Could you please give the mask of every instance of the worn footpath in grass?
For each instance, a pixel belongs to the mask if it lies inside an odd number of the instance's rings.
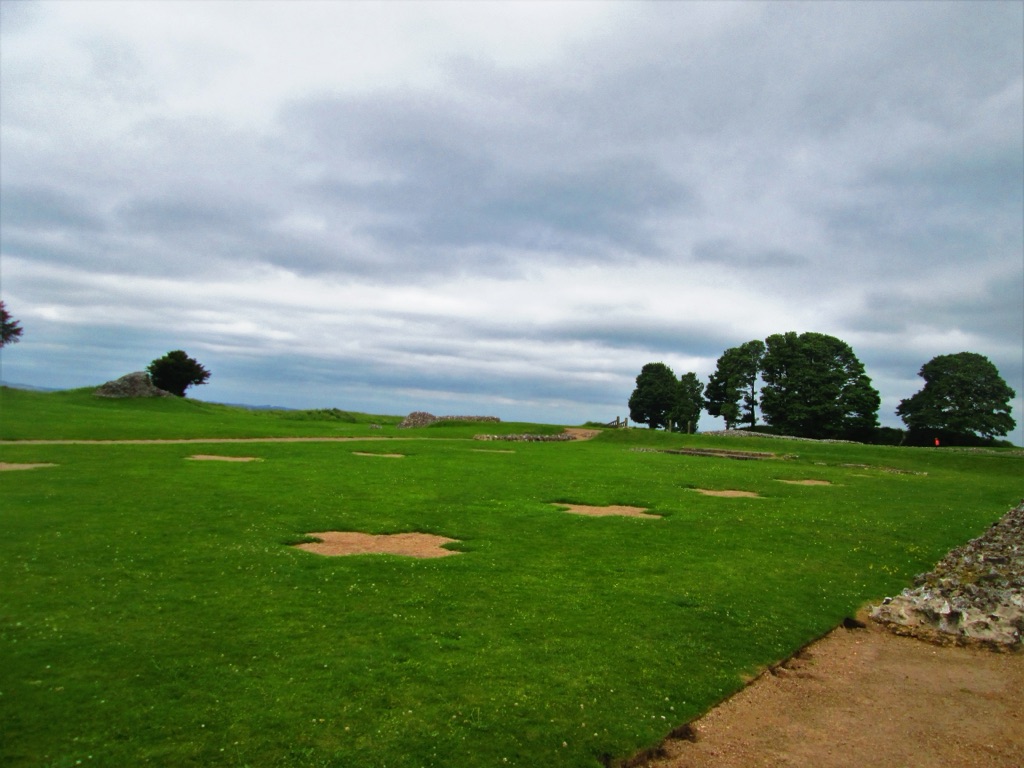
[[[58,465],[0,476],[5,537],[0,538],[0,762],[12,765],[490,766],[497,765],[596,766],[648,746],[741,686],[746,678],[831,628],[866,601],[896,592],[951,547],[979,533],[1019,500],[1022,458],[1013,452],[975,453],[653,434],[643,430],[618,431],[581,443],[480,443],[466,438],[501,424],[409,430],[419,439],[396,442],[208,445],[201,452],[261,458],[253,463],[188,462],[195,445],[0,445],[0,461]],[[107,437],[144,428],[157,437],[289,433],[283,420],[228,409],[208,416],[204,405],[121,402],[99,406],[67,394],[37,396],[13,403],[27,412],[41,401],[40,430],[61,438],[83,430],[79,417]],[[422,531],[458,539],[459,556],[422,561],[385,555],[325,558],[288,547],[308,532],[333,529],[383,533]],[[788,459],[741,461],[633,450],[634,448],[725,447],[790,454]],[[551,502],[645,506],[662,519],[588,518],[562,513]],[[296,431],[369,428],[296,419]],[[697,489],[756,491],[760,498],[714,498]],[[32,437],[30,412],[11,418],[21,437]],[[356,453],[401,452],[403,459],[383,462]],[[798,486],[779,480],[827,480],[832,485]],[[3,400],[6,431],[12,400]]]

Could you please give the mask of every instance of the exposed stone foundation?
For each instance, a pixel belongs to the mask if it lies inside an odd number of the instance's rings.
[[[932,641],[965,643],[976,642],[999,648],[1019,648],[1024,630],[1024,502],[990,527],[984,534],[953,550],[930,571],[916,577],[915,586],[871,609],[871,618],[898,633],[919,636]]]
[[[427,412],[411,412],[398,426],[398,428],[408,428],[425,427],[437,422],[448,421],[462,421],[488,423],[500,423],[500,418],[492,416],[435,416]]]
[[[174,397],[172,393],[158,388],[153,384],[148,373],[144,372],[133,372],[112,381],[107,382],[95,390],[94,395],[99,397],[120,398],[166,397]]]

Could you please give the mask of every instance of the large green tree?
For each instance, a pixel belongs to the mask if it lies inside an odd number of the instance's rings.
[[[864,435],[878,427],[877,414],[881,399],[849,344],[831,336],[811,332],[800,334],[790,332],[768,336],[762,364],[761,408],[764,418],[772,426],[782,432],[797,436],[820,438]]]
[[[23,332],[19,322],[11,316],[5,306],[3,301],[0,301],[0,348],[18,342]]]
[[[1001,377],[995,365],[986,357],[976,353],[962,352],[957,354],[939,355],[923,365],[919,374],[926,382],[921,391],[899,403],[896,412],[911,431],[935,431],[978,436],[986,439],[1007,434],[1015,428],[1015,421],[1010,415],[1010,403],[1016,394]]]
[[[186,389],[191,386],[204,384],[212,374],[200,364],[181,350],[176,350],[168,353],[163,357],[152,361],[147,369],[153,383],[157,387],[180,397],[184,397]]]
[[[669,422],[669,415],[676,405],[678,396],[678,382],[671,368],[662,362],[645,364],[636,379],[636,386],[628,401],[630,417],[634,422],[647,424],[652,429],[668,426]]]
[[[765,350],[765,343],[759,340],[753,340],[726,350],[718,359],[716,369],[711,375],[704,393],[705,404],[710,415],[723,417],[727,430],[739,423],[747,423],[751,426],[756,426],[757,380]]]
[[[704,387],[694,372],[687,372],[681,376],[677,386],[677,395],[676,402],[669,415],[669,423],[675,431],[690,433],[695,432],[703,406],[703,400],[702,395]]]

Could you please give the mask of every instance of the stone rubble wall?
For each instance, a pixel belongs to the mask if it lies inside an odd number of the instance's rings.
[[[706,436],[741,437],[792,440],[820,443],[853,444],[858,444],[854,441],[835,439],[824,439],[792,436],[769,433],[756,432],[745,430],[730,429],[732,430],[722,430],[704,431],[699,434]]]
[[[1020,648],[1024,629],[1024,502],[994,524],[982,535],[951,551],[933,570],[915,577],[915,586],[871,609],[870,617],[897,633],[918,636],[932,641],[964,643],[975,642],[1001,649]]]
[[[173,397],[174,395],[153,385],[149,374],[145,372],[133,372],[102,385],[94,391],[94,395],[99,397],[118,398],[167,397]]]
[[[427,412],[411,412],[398,426],[398,428],[408,428],[425,427],[437,422],[448,421],[460,421],[490,423],[500,423],[500,418],[492,416],[463,416],[459,415],[451,416],[435,416]]]
[[[567,434],[547,435],[524,433],[520,434],[497,435],[489,434],[482,434],[474,435],[474,440],[493,441],[534,442],[557,442],[570,441],[575,439],[573,435]]]

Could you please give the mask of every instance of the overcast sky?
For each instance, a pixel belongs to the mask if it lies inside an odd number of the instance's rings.
[[[1018,394],[1014,416],[1021,423],[1024,364],[1024,2],[529,2],[34,2],[1,0],[0,294],[25,335],[1,354],[5,382],[64,388],[97,384],[138,369],[172,349],[184,349],[213,372],[209,384],[189,391],[204,400],[402,414],[415,410],[567,424],[623,416],[640,367],[657,360],[706,380],[725,348],[786,331],[831,333],[851,345],[882,395],[881,423],[901,427],[893,409],[923,386],[918,369],[935,355],[969,351],[987,355]]]

